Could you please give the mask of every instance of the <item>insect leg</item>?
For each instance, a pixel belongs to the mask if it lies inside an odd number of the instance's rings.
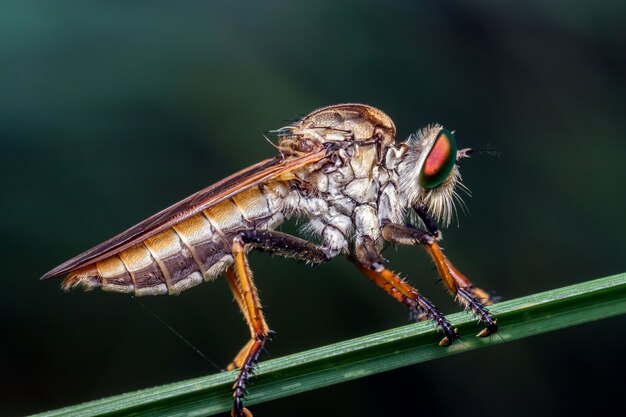
[[[252,280],[252,275],[246,256],[246,248],[252,248],[269,252],[285,257],[304,261],[315,264],[328,260],[323,251],[313,244],[305,240],[284,233],[268,230],[249,229],[241,231],[234,237],[232,249],[235,264],[225,272],[231,289],[251,332],[251,339],[240,351],[227,369],[239,368],[240,372],[233,387],[234,404],[232,415],[238,417],[250,417],[250,413],[243,405],[246,384],[258,359],[264,345],[270,335],[270,330],[263,316],[257,291]]]
[[[425,226],[430,233],[436,238],[440,238],[440,233],[437,227],[435,219],[428,213],[427,208],[424,204],[419,204],[415,209],[418,215],[424,223]]]
[[[315,245],[303,239],[280,232],[269,230],[262,230],[250,229],[239,232],[238,236],[243,240],[244,244],[255,249],[272,253],[284,257],[298,260],[313,264],[318,264],[327,261],[328,259],[323,251]],[[251,323],[246,307],[242,303],[243,297],[239,289],[236,276],[234,270],[231,268],[226,271],[226,275],[232,292],[242,312],[247,323]],[[225,368],[229,370],[240,368],[244,357],[253,341],[249,341],[240,351],[232,362]],[[251,328],[251,332],[255,331]]]
[[[368,236],[361,240],[361,246],[356,248],[356,256],[353,260],[359,269],[377,285],[399,302],[405,305],[409,308],[410,314],[412,319],[418,321],[429,319],[436,323],[437,327],[441,329],[445,335],[439,344],[442,346],[447,346],[458,337],[456,329],[452,326],[444,315],[431,303],[429,299],[420,294],[417,289],[408,284],[396,274],[390,270],[384,267],[382,258]],[[370,261],[366,261],[366,257],[370,257]]]
[[[241,292],[234,267],[230,267],[226,272],[226,276],[231,290],[236,301],[243,315],[245,320],[249,327],[252,339],[247,342],[239,352],[230,364],[227,365],[226,370],[232,370],[241,368],[246,354],[254,341],[254,328],[252,327],[250,317],[248,311],[244,302],[244,298]]]
[[[450,273],[458,285],[463,288],[469,288],[470,292],[481,301],[485,305],[489,305],[493,304],[488,293],[478,287],[474,287],[470,281],[457,269],[453,265],[444,255]],[[423,222],[429,232],[438,240],[441,236],[441,235],[436,225],[436,221],[428,211],[428,209],[423,203],[415,207],[416,212]]]
[[[244,243],[254,248],[262,251],[269,252],[282,257],[304,261],[311,264],[319,264],[328,260],[328,258],[322,249],[306,240],[284,233],[271,230],[265,230],[250,229],[241,231],[238,235]]]
[[[434,261],[440,275],[449,292],[456,297],[457,301],[470,310],[486,327],[476,336],[485,337],[497,331],[497,322],[484,306],[491,304],[488,294],[479,288],[473,286],[471,282],[444,256],[442,251],[432,234],[416,228],[387,222],[382,229],[382,235],[385,240],[396,244],[413,245],[422,244]]]
[[[245,251],[244,240],[238,235],[233,240],[232,251],[234,259],[234,273],[228,272],[230,282],[233,277],[231,286],[236,288],[235,294],[240,296],[238,303],[251,330],[251,339],[238,355],[235,360],[240,362],[240,370],[233,387],[234,406],[231,415],[235,417],[250,417],[251,413],[243,406],[243,399],[246,389],[246,384],[260,355],[262,349],[269,335],[270,331],[262,312],[257,291],[252,278],[252,273],[249,267]]]

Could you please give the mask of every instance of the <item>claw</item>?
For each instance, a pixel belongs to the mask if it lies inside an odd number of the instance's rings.
[[[242,412],[235,414],[235,410],[233,409],[230,414],[231,416],[232,417],[253,417],[253,415],[247,408],[243,407],[240,411]]]
[[[453,332],[448,335],[447,335],[439,342],[439,346],[450,346],[454,341],[458,339],[458,330],[457,328],[453,328]]]
[[[486,327],[482,330],[475,336],[479,337],[486,337],[497,332],[498,326],[497,328],[497,323],[494,319],[493,323]]]
[[[489,335],[490,333],[488,329],[489,328],[485,328],[479,332],[476,336],[479,337],[485,337]]]

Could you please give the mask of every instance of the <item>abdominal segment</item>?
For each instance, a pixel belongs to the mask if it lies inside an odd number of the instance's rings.
[[[72,272],[67,276],[62,285],[65,290],[79,286],[87,290],[100,287],[105,291],[132,293],[137,296],[167,294],[177,294],[202,282],[212,280],[224,272],[233,262],[231,251],[233,237],[241,230],[252,228],[265,228],[274,227],[283,218],[279,212],[272,213],[269,209],[268,198],[257,186],[231,199],[222,202],[182,221],[169,228],[150,237],[142,242],[105,259]]]

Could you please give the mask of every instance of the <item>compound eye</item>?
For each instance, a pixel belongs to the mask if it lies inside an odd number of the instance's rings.
[[[419,178],[420,185],[429,189],[435,188],[445,181],[449,175],[456,161],[457,148],[456,141],[453,134],[446,129],[442,129],[439,134],[423,165]]]

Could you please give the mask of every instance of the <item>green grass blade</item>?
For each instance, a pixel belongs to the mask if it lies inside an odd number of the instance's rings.
[[[445,349],[436,345],[441,337],[429,323],[413,324],[326,346],[261,363],[246,400],[247,405],[263,402],[405,366],[471,350],[626,313],[626,274],[620,274],[499,303],[489,308],[497,318],[500,328],[498,335],[485,339],[472,337],[480,328],[467,313],[459,313],[449,317],[452,323],[459,328],[463,341]],[[44,413],[39,416],[83,416],[132,414],[146,416],[155,415],[206,416],[230,410],[232,397],[231,388],[235,375],[234,371],[222,373],[129,393]]]

